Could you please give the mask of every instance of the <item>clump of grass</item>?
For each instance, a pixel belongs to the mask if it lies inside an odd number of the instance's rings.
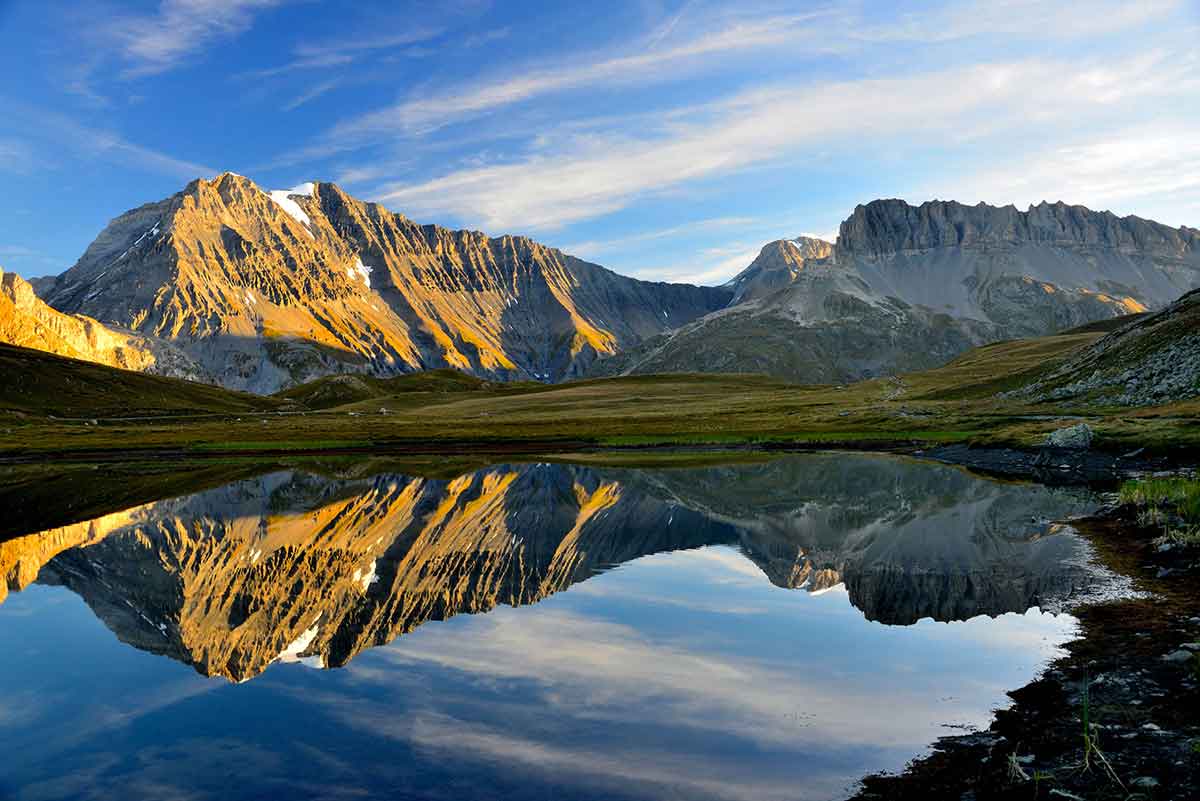
[[[1161,527],[1163,534],[1154,540],[1156,545],[1178,545],[1190,547],[1200,546],[1200,479],[1172,477],[1143,479],[1125,482],[1120,489],[1120,503],[1138,506],[1137,523],[1144,528]]]
[[[1092,723],[1090,711],[1090,693],[1089,689],[1090,681],[1085,670],[1082,686],[1081,702],[1082,700],[1081,719],[1083,730],[1083,761],[1080,767],[1083,772],[1090,771],[1094,759],[1102,766],[1109,779],[1114,783],[1124,792],[1125,786],[1113,768],[1111,764],[1099,746],[1098,739],[1099,728]]]
[[[1141,479],[1125,482],[1120,489],[1120,502],[1146,508],[1152,515],[1161,513],[1164,507],[1171,508],[1185,523],[1200,524],[1200,480],[1190,478],[1170,477]]]
[[[1200,525],[1194,525],[1178,527],[1168,525],[1164,525],[1164,534],[1153,541],[1157,545],[1167,544],[1194,547],[1200,546]]]

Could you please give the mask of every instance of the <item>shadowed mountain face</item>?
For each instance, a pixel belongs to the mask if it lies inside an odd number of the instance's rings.
[[[727,304],[728,290],[646,282],[627,278],[522,237],[489,238],[483,234],[417,224],[378,205],[357,200],[329,183],[308,184],[291,191],[266,192],[244,177],[226,173],[211,181],[197,180],[172,197],[131,210],[112,221],[71,269],[51,282],[39,283],[39,294],[55,309],[96,319],[175,346],[203,368],[211,380],[230,388],[267,393],[329,373],[360,372],[386,376],[426,368],[453,367],[488,378],[555,380],[577,374],[600,354],[609,354]]]
[[[946,467],[890,458],[836,455],[787,458],[761,465],[679,470],[598,470],[554,464],[493,467],[448,481],[393,475],[347,481],[285,471],[1,542],[0,570],[10,591],[36,580],[63,584],[80,595],[120,640],[192,665],[203,674],[245,681],[275,662],[302,660],[322,668],[344,665],[362,650],[391,641],[428,621],[490,610],[500,604],[529,605],[615,565],[654,553],[717,544],[736,545],[780,588],[820,591],[844,582],[851,600],[870,620],[906,624],[924,617],[951,620],[1053,605],[1100,582],[1081,539],[1049,521],[1087,509],[1087,497],[1031,486],[998,484]]]
[[[730,283],[740,302],[595,364],[591,371],[598,375],[691,371],[754,371],[809,383],[847,382],[886,374],[937,367],[972,347],[999,340],[1043,335],[1095,321],[1163,307],[1200,284],[1200,232],[1058,203],[1031,207],[1029,211],[937,201],[912,206],[900,200],[879,200],[860,206],[842,223],[836,246],[805,238],[769,243],[754,263]]]

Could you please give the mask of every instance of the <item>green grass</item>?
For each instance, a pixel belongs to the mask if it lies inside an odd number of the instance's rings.
[[[959,443],[986,446],[1038,447],[1049,431],[1074,423],[1064,416],[1083,414],[1096,432],[1097,447],[1122,451],[1143,447],[1160,452],[1200,447],[1200,401],[1150,409],[1067,409],[997,397],[995,392],[1054,364],[1102,334],[1085,332],[989,345],[966,354],[942,368],[842,386],[797,385],[755,374],[671,374],[584,380],[556,385],[489,382],[446,369],[384,379],[356,376],[325,378],[267,398],[228,392],[218,388],[126,372],[11,348],[4,375],[36,374],[36,383],[0,381],[0,458],[148,458],[153,454],[248,454],[256,452],[370,450],[382,453],[541,453],[610,448],[748,448],[772,446],[889,447]]]
[[[1159,545],[1177,545],[1191,548],[1200,546],[1200,480],[1180,477],[1162,477],[1141,479],[1126,482],[1120,487],[1119,498],[1121,503],[1138,507],[1137,523],[1144,528],[1162,528],[1162,534],[1154,541]]]
[[[190,444],[189,449],[198,452],[209,451],[232,452],[256,452],[355,449],[370,447],[373,443],[368,440],[337,440],[303,439],[292,441],[280,439],[277,440],[202,442]]]
[[[1186,524],[1200,524],[1200,480],[1178,477],[1140,479],[1126,482],[1120,488],[1119,497],[1121,503],[1147,507],[1151,509],[1160,510],[1164,507],[1170,507]]]

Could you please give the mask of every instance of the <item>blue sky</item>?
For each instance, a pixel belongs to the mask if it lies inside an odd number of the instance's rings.
[[[193,178],[232,169],[271,189],[326,179],[422,222],[527,235],[636,277],[716,283],[744,267],[765,241],[805,233],[831,235],[855,205],[879,196],[1027,204],[1059,199],[1180,225],[1200,226],[1200,0],[1050,2],[973,0],[945,3],[614,0],[605,4],[468,0],[424,3],[293,0],[161,0],[137,3],[0,1],[0,180],[0,266],[31,277],[68,269],[109,219],[129,208],[175,193]]]

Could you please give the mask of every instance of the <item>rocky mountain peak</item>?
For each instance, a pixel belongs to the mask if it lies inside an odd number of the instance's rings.
[[[386,375],[424,368],[453,367],[487,377],[555,380],[578,373],[592,359],[684,323],[726,304],[730,293],[725,290],[643,282],[625,278],[524,237],[499,236],[418,224],[378,204],[359,200],[332,183],[310,182],[285,190],[267,190],[237,173],[225,172],[211,179],[192,180],[180,193],[122,214],[109,224],[72,268],[44,288],[49,305],[181,345],[227,387],[269,392],[329,373],[364,372]]]
[[[969,206],[953,201],[933,200],[914,206],[900,199],[880,199],[856,207],[851,216],[841,224],[837,245],[840,251],[860,257],[875,258],[890,254],[918,252],[947,247],[983,249],[1013,248],[1032,243],[1063,247],[1081,247],[1122,251],[1152,252],[1158,255],[1181,258],[1200,251],[1200,238],[1195,231],[1185,228],[1177,229],[1133,216],[1119,217],[1108,211],[1093,211],[1083,206],[1043,202],[1022,213],[1012,205],[997,207],[981,203]]]
[[[808,263],[828,258],[832,255],[834,245],[818,238],[802,236],[794,239],[777,240],[766,244],[752,263],[725,285],[735,292],[731,305],[763,297],[791,284],[799,275]]]

